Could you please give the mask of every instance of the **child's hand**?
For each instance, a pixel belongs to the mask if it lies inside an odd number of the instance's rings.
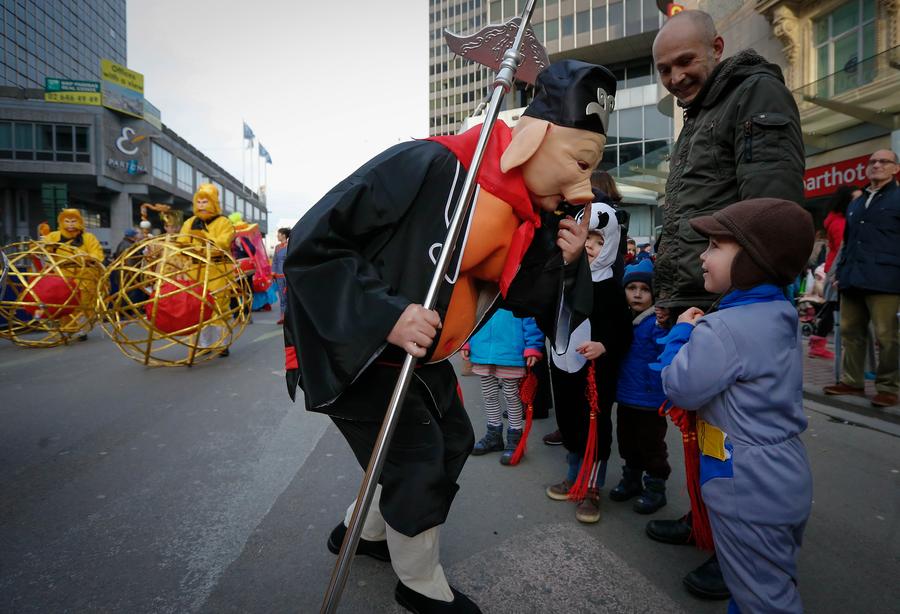
[[[470,351],[469,349],[464,347],[460,351],[461,355],[463,359],[468,361],[470,357]]]
[[[605,347],[601,342],[589,341],[581,344],[576,350],[579,354],[581,354],[588,360],[593,360],[603,355],[606,351]]]
[[[526,366],[529,368],[533,367],[540,359],[540,357],[533,355],[526,357]]]
[[[696,325],[696,321],[700,318],[706,314],[700,309],[695,307],[691,307],[681,314],[678,318],[677,323],[687,323],[691,325]]]

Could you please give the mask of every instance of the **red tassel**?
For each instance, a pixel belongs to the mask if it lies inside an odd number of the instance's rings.
[[[700,480],[700,453],[696,427],[696,412],[689,411],[673,406],[666,409],[665,401],[658,412],[662,415],[668,415],[674,425],[681,430],[684,451],[687,488],[691,504],[691,517],[692,533],[696,546],[702,550],[713,551],[714,543],[706,506],[702,498]]]
[[[525,409],[525,424],[521,438],[510,460],[510,465],[517,465],[525,454],[527,446],[527,440],[532,426],[534,402],[538,383],[537,377],[529,367],[526,377],[521,382],[519,394]]]
[[[599,464],[597,458],[598,451],[597,430],[597,419],[599,412],[599,405],[595,374],[595,363],[592,359],[589,364],[587,379],[586,394],[590,409],[589,428],[587,441],[580,470],[575,482],[568,493],[568,498],[573,501],[582,501],[586,496],[589,488],[596,486]]]

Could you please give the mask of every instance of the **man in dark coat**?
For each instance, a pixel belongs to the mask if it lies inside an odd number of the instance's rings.
[[[896,153],[890,150],[878,150],[869,158],[866,174],[870,182],[863,195],[851,202],[847,209],[845,235],[837,266],[837,284],[840,294],[841,337],[843,347],[841,380],[837,384],[825,387],[824,392],[830,395],[852,394],[864,396],[864,365],[869,326],[871,320],[879,347],[879,352],[875,383],[876,393],[871,402],[875,407],[889,407],[897,404],[900,373],[898,366],[898,314],[900,310],[900,189],[896,177],[900,167]]]
[[[798,109],[778,67],[749,49],[723,60],[724,41],[717,33],[712,17],[701,11],[683,11],[667,21],[654,40],[653,55],[661,83],[672,93],[683,112],[684,124],[673,150],[663,209],[663,227],[656,252],[654,288],[657,306],[669,308],[673,319],[691,305],[707,311],[717,297],[705,291],[700,256],[709,242],[690,227],[691,218],[710,214],[738,201],[770,196],[802,203],[805,160]],[[705,598],[724,599],[730,596],[714,556],[683,579],[691,593]],[[690,515],[680,520],[653,520],[646,526],[649,537],[666,543],[685,544],[693,542]]]
[[[409,389],[357,552],[391,561],[399,579],[394,596],[401,605],[416,612],[478,612],[470,599],[449,586],[439,561],[439,531],[458,488],[456,480],[474,444],[472,428],[459,397],[455,374],[448,360],[500,303],[522,316],[534,316],[550,339],[567,340],[569,330],[591,311],[590,272],[582,252],[587,226],[552,214],[562,202],[591,203],[590,176],[602,156],[616,81],[606,68],[569,60],[552,65],[539,74],[535,98],[512,133],[501,121],[495,125],[478,177],[479,188],[432,312],[416,302],[424,298],[477,142],[479,128],[460,135],[399,144],[376,157],[334,188],[299,221],[291,233],[285,265],[289,307],[285,322],[287,381],[290,394],[302,387],[308,410],[329,414],[363,467],[367,465],[406,351],[421,359]],[[346,532],[346,519],[331,534],[327,546],[336,553]]]

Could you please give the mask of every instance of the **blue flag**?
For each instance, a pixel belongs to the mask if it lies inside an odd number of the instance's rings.
[[[272,160],[270,155],[263,145],[260,143],[258,147],[259,156],[265,158],[267,164],[272,164]]]
[[[247,140],[251,140],[255,138],[255,134],[247,123],[243,121],[243,138]]]

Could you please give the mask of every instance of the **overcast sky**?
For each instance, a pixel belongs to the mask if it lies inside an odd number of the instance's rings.
[[[242,119],[248,123],[274,160],[268,168],[268,205],[272,225],[280,218],[296,218],[339,181],[375,154],[398,142],[427,135],[428,41],[427,1],[423,0],[209,0],[128,0],[128,67],[145,75],[145,97],[161,110],[164,123],[239,179],[242,175]],[[255,178],[257,154],[247,151]],[[247,162],[246,183],[255,187]]]

